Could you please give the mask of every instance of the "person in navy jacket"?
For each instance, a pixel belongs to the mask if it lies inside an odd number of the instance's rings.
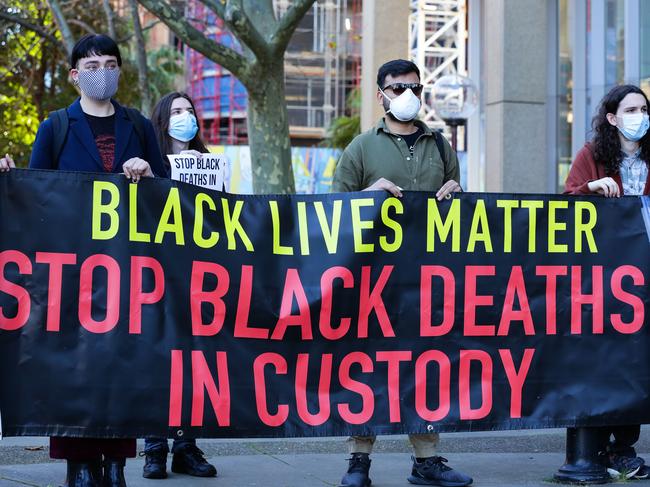
[[[70,76],[80,91],[80,97],[62,112],[52,115],[39,126],[28,167],[36,169],[49,169],[101,173],[122,173],[136,183],[143,177],[168,176],[151,122],[135,110],[125,108],[112,99],[117,91],[122,61],[117,43],[108,36],[89,34],[79,40],[72,50]],[[119,439],[52,437],[50,441],[50,457],[67,460],[67,487],[125,487],[124,468],[126,458],[136,456],[136,439]],[[0,172],[16,166],[10,156],[0,157]]]
[[[48,118],[40,124],[32,150],[29,167],[36,169],[58,169],[71,171],[123,173],[136,183],[141,177],[168,176],[151,122],[134,109],[129,111],[111,98],[116,94],[120,74],[121,58],[117,44],[109,36],[89,34],[78,41],[72,52],[70,73],[74,83],[79,87],[82,96],[66,108],[67,132],[64,136],[64,142],[58,154],[54,154],[55,140],[61,135],[55,135],[53,118]],[[7,170],[15,166],[11,157],[7,155],[0,159],[0,170]]]
[[[83,95],[66,108],[69,124],[66,139],[57,160],[54,160],[51,149],[54,137],[52,120],[48,118],[40,126],[33,147],[29,167],[37,169],[58,169],[71,171],[123,173],[144,176],[146,172],[138,172],[147,164],[155,176],[167,176],[163,161],[151,123],[138,112],[144,132],[143,144],[133,122],[129,117],[125,108],[113,100],[109,100],[109,110],[113,112],[110,116],[94,116],[84,110]],[[109,123],[114,126],[114,133],[107,136],[114,138],[114,146],[108,145],[108,152],[105,141],[107,137],[103,134],[97,134],[100,138],[96,137],[93,124],[95,118],[100,127],[111,119]]]

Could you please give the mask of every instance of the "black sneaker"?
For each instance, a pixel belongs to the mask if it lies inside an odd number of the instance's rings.
[[[415,457],[412,457],[413,465],[411,475],[407,480],[412,484],[421,485],[432,485],[444,487],[463,487],[471,484],[473,479],[445,465],[447,459],[437,456],[424,458],[422,462],[418,462]]]
[[[171,469],[175,473],[182,473],[199,477],[213,477],[217,475],[217,471],[215,467],[206,461],[201,450],[193,444],[189,444],[174,452]]]
[[[371,462],[367,453],[353,453],[349,461],[349,466],[347,472],[343,477],[339,487],[368,487],[371,485],[371,481],[369,477],[369,470]]]
[[[647,479],[650,475],[650,467],[644,464],[637,472],[633,477],[635,479]]]
[[[624,456],[615,454],[610,454],[608,460],[607,470],[612,477],[629,479],[636,476],[644,465],[644,460],[639,457]]]
[[[150,479],[162,479],[167,478],[166,465],[167,451],[163,448],[153,448],[140,453],[140,456],[145,456],[145,464],[143,468],[143,477]]]

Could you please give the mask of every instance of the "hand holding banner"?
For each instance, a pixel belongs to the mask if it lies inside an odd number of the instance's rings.
[[[624,197],[613,201],[595,197],[464,193],[442,202],[427,192],[404,192],[402,199],[380,192],[310,195],[235,195],[211,191],[161,178],[130,184],[121,176],[14,169],[0,176],[0,403],[4,435],[64,435],[98,437],[166,436],[180,430],[193,437],[357,435],[650,423],[650,351],[646,313],[650,297],[650,248],[642,214],[642,197]]]

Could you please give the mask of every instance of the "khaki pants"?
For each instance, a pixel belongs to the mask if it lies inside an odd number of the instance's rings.
[[[439,439],[439,433],[428,433],[426,434],[413,434],[409,435],[409,440],[413,447],[415,458],[423,458],[435,456]],[[371,454],[376,436],[365,437],[359,436],[350,436],[347,441],[348,449],[350,454],[355,453],[364,453]]]

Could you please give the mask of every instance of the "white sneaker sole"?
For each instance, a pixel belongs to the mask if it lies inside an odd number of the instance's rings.
[[[629,479],[635,476],[636,474],[640,469],[640,467],[636,467],[638,468],[629,471],[625,471],[625,476],[624,474],[625,479]],[[613,478],[618,478],[622,477],[622,473],[612,468],[608,468],[607,471]]]

